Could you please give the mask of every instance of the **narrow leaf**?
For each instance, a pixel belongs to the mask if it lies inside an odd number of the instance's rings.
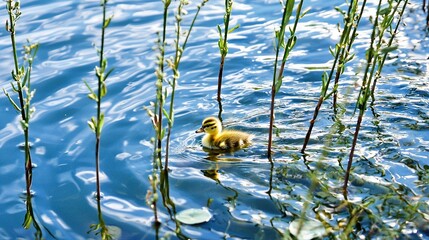
[[[295,0],[287,0],[287,3],[286,3],[284,11],[286,11],[286,15],[283,23],[283,26],[286,26],[289,22],[289,20],[292,14],[294,5],[295,4]]]
[[[167,119],[170,124],[171,124],[171,121],[168,113],[164,107],[162,110],[164,115]]]
[[[99,123],[97,124],[99,124],[98,129],[98,133],[100,136],[104,123],[104,115],[105,114],[101,113]]]
[[[93,119],[92,117],[90,121],[87,121],[88,125],[93,132],[95,133],[96,131],[96,125],[94,117]]]
[[[110,74],[114,69],[115,68],[111,68],[106,74],[104,78],[104,80],[106,80]]]
[[[398,45],[394,45],[392,46],[386,47],[380,50],[382,54],[386,54],[390,52],[395,51],[397,48],[398,50]]]
[[[31,226],[33,219],[30,213],[30,211],[27,211],[25,215],[24,221],[22,225],[24,229],[29,229]]]
[[[275,93],[278,93],[279,90],[282,85],[282,76],[279,76],[276,82],[275,87]]]
[[[105,83],[103,82],[101,85],[101,87],[100,92],[101,90],[100,96],[101,98],[105,96],[107,93],[107,88]]]
[[[232,28],[229,30],[228,29],[228,33],[231,33],[240,27],[240,25],[238,24]]]
[[[113,17],[114,16],[111,16],[105,20],[104,23],[103,28],[107,28],[109,25]]]
[[[8,92],[3,88],[3,91],[6,96],[9,100],[10,102],[17,112],[20,112],[21,110],[19,106],[18,108],[18,106],[10,96]]]

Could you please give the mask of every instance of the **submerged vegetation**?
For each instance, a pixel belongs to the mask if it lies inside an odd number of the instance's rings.
[[[108,223],[118,217],[111,209],[130,207],[124,211],[139,211],[147,205],[152,218],[142,220],[147,215],[135,219],[125,214],[121,216],[139,227],[148,221],[153,226],[155,239],[168,238],[195,239],[199,230],[213,232],[220,238],[245,238],[251,234],[256,238],[273,238],[296,239],[307,238],[347,239],[378,238],[395,239],[428,235],[429,228],[424,223],[429,221],[427,198],[396,180],[372,155],[358,152],[375,149],[358,143],[373,141],[358,134],[366,127],[365,114],[371,109],[375,128],[381,120],[375,109],[378,103],[377,84],[383,77],[383,69],[398,49],[397,39],[404,14],[409,4],[409,0],[377,0],[371,7],[367,0],[351,0],[340,6],[331,6],[342,18],[337,25],[338,35],[336,44],[324,51],[330,58],[320,78],[320,92],[315,94],[315,107],[311,115],[299,117],[309,120],[306,133],[296,138],[303,143],[300,149],[289,146],[280,135],[282,118],[283,97],[291,81],[286,81],[289,64],[300,50],[301,26],[312,9],[305,9],[306,0],[281,0],[275,16],[282,16],[274,21],[280,26],[274,30],[272,56],[268,56],[272,81],[265,81],[261,91],[268,96],[260,106],[266,109],[255,117],[252,112],[244,116],[252,123],[260,120],[263,137],[256,136],[254,147],[236,152],[223,152],[209,151],[196,174],[203,174],[209,181],[191,187],[192,195],[208,197],[205,206],[193,206],[202,203],[179,197],[181,184],[189,184],[189,179],[182,179],[177,169],[182,166],[172,161],[177,113],[181,103],[176,100],[180,90],[182,62],[192,43],[192,31],[200,27],[198,17],[203,7],[214,3],[205,0],[195,3],[185,0],[160,0],[159,25],[154,49],[156,53],[155,72],[152,76],[153,100],[144,107],[151,121],[153,130],[144,129],[144,138],[151,134],[151,140],[139,142],[150,150],[152,156],[143,156],[145,166],[151,164],[151,169],[142,188],[131,191],[146,192],[137,196],[133,203],[104,203],[100,180],[100,159],[106,159],[107,166],[112,156],[102,157],[101,135],[105,119],[102,107],[111,104],[104,100],[113,68],[109,68],[106,56],[105,35],[113,16],[106,17],[107,0],[102,0],[101,39],[97,52],[99,59],[95,71],[97,85],[84,82],[89,91],[88,97],[96,103],[96,115],[87,122],[95,137],[95,164],[96,200],[98,223],[89,226],[91,232],[102,239],[122,238],[114,229],[122,227],[107,225],[102,212],[103,206],[112,208],[105,212]],[[40,225],[33,211],[32,173],[33,165],[31,156],[30,121],[34,108],[31,103],[34,93],[31,85],[32,67],[39,45],[28,42],[24,49],[24,64],[19,64],[15,26],[21,14],[20,3],[8,0],[5,7],[9,13],[5,28],[10,34],[13,57],[12,90],[18,94],[17,100],[3,88],[4,93],[18,113],[24,136],[24,152],[26,191],[26,211],[23,227],[28,230],[32,224],[36,230],[35,239],[41,239],[44,230],[54,238],[60,238],[50,224]],[[230,116],[230,107],[222,108],[222,100],[229,100],[222,93],[224,71],[228,50],[228,33],[246,31],[246,22],[230,27],[233,10],[242,7],[240,2],[225,0],[220,16],[215,20],[223,20],[223,26],[203,26],[213,30],[217,27],[217,42],[212,43],[220,60],[217,77],[210,86],[203,78],[194,81],[211,91],[217,86],[218,121],[206,121],[205,127],[221,128],[223,111]],[[429,168],[391,154],[396,161],[402,161],[417,173],[417,185],[427,192]],[[261,195],[264,202],[263,209],[243,209],[240,201],[255,197],[251,191]],[[236,168],[248,183],[222,182],[228,169],[221,166]],[[233,233],[239,224],[256,226],[258,233]],[[321,117],[326,117],[332,126],[313,134]],[[242,161],[241,157],[249,153],[256,154],[263,164],[256,160]],[[214,218],[224,229],[204,228]],[[199,143],[185,148],[190,151],[202,151]],[[245,168],[251,161],[258,163],[257,170]],[[124,228],[124,237],[136,237],[128,228]],[[212,108],[215,104],[205,102],[196,108]],[[267,188],[263,191],[253,189],[254,182]],[[345,74],[350,66],[357,67],[354,74]],[[128,187],[126,182],[121,182],[121,195]],[[223,190],[218,193],[211,192],[213,185]],[[315,140],[323,142],[323,147],[312,145]],[[206,117],[196,113],[196,123]],[[229,218],[240,219],[238,224]],[[364,30],[371,34],[359,34]],[[244,143],[240,137],[237,144]],[[422,8],[426,10],[425,0]],[[216,99],[208,97],[210,102]],[[136,170],[136,176],[142,173]]]

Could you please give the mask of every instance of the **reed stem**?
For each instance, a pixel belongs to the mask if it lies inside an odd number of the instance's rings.
[[[301,153],[304,153],[310,139],[312,131],[322,105],[325,100],[332,94],[334,95],[333,100],[334,111],[336,114],[337,98],[337,90],[340,77],[344,71],[346,63],[353,59],[354,55],[349,56],[354,40],[357,35],[356,32],[366,4],[366,0],[364,0],[361,6],[360,13],[357,17],[356,14],[359,0],[354,0],[349,3],[349,7],[347,13],[343,13],[344,17],[344,27],[339,41],[336,45],[334,50],[330,49],[330,51],[334,58],[334,61],[328,76],[325,72],[322,76],[322,87],[318,102],[316,105],[309,127],[307,131],[301,151]],[[335,80],[332,92],[328,94],[329,86],[334,74],[335,71]]]
[[[6,96],[14,107],[21,115],[21,125],[23,129],[24,137],[25,172],[26,184],[26,192],[27,196],[31,196],[32,174],[32,163],[29,139],[29,122],[32,110],[31,107],[31,99],[34,93],[31,90],[30,77],[31,79],[32,62],[37,52],[38,44],[30,44],[24,48],[28,65],[27,67],[23,66],[19,66],[16,44],[16,38],[15,40],[16,31],[15,27],[17,22],[21,15],[20,6],[20,2],[14,2],[11,0],[7,0],[6,3],[9,19],[6,23],[6,29],[10,34],[14,63],[14,69],[12,73],[13,82],[11,83],[13,91],[18,93],[18,97],[19,105],[13,100],[7,91],[3,89]]]
[[[97,88],[96,93],[85,80],[84,82],[90,92],[87,97],[96,102],[96,116],[91,118],[88,122],[88,125],[94,133],[96,142],[95,147],[95,161],[96,183],[96,199],[99,201],[101,198],[100,169],[100,155],[101,133],[103,128],[104,122],[104,114],[101,110],[101,103],[103,98],[107,92],[107,87],[105,82],[113,70],[113,68],[107,71],[107,60],[104,55],[105,41],[105,32],[111,21],[112,17],[106,17],[106,7],[108,0],[102,0],[100,4],[102,8],[102,15],[101,38],[100,49],[96,50],[99,56],[99,65],[95,67],[95,74],[97,78]]]
[[[218,30],[220,35],[219,42],[219,48],[221,55],[219,71],[218,76],[218,82],[217,101],[221,103],[221,92],[223,73],[224,65],[226,56],[228,52],[227,41],[229,30],[229,23],[232,9],[233,1],[234,0],[225,0],[225,5],[224,26],[224,35],[222,38],[222,34],[219,24],[218,26]]]
[[[302,7],[304,1],[302,0],[299,3],[296,12],[296,16],[293,28],[290,31],[290,37],[285,45],[284,40],[285,30],[293,11],[294,4],[294,0],[288,0],[284,3],[282,21],[279,31],[276,31],[276,55],[274,65],[274,69],[272,86],[271,91],[270,116],[269,130],[268,143],[268,151],[267,149],[268,158],[271,162],[272,158],[272,139],[274,122],[275,114],[275,98],[276,94],[279,90],[282,84],[283,73],[286,61],[290,53],[295,45],[297,38],[295,34],[297,26],[299,21],[305,14],[305,13],[301,15],[301,11]],[[278,58],[279,56],[280,48],[284,48],[281,66],[278,75],[277,72]]]
[[[170,65],[173,71],[173,80],[171,86],[172,87],[170,99],[169,113],[167,117],[168,123],[167,137],[166,141],[165,166],[164,165],[165,170],[168,170],[169,155],[170,145],[171,132],[174,124],[174,105],[175,93],[177,82],[180,76],[179,67],[181,59],[186,48],[186,45],[198,15],[200,11],[201,7],[203,7],[208,0],[203,0],[201,4],[198,7],[185,38],[181,46],[180,44],[181,28],[180,24],[182,19],[183,10],[184,4],[185,6],[186,1],[180,1],[178,8],[176,19],[176,26],[175,55],[173,61],[169,61],[169,65]]]
[[[367,53],[367,62],[361,88],[357,100],[356,108],[359,108],[359,113],[349,158],[344,180],[343,191],[344,198],[347,198],[347,188],[356,144],[363,117],[366,109],[368,100],[370,96],[373,96],[375,88],[375,80],[380,77],[383,66],[388,53],[395,50],[398,47],[392,47],[393,39],[397,31],[397,26],[391,35],[389,42],[384,39],[385,31],[389,28],[391,28],[392,23],[401,1],[397,3],[392,10],[392,6],[395,0],[389,0],[389,6],[382,9],[382,0],[379,0],[376,16],[374,17],[373,30],[371,36],[371,41]],[[405,0],[403,7],[399,15],[399,19],[396,26],[399,25],[402,15],[409,0]]]

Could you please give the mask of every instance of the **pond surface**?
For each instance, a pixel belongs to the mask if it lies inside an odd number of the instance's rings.
[[[201,10],[181,62],[179,84],[176,92],[175,121],[172,135],[168,191],[175,208],[164,205],[160,191],[157,208],[161,224],[158,233],[154,227],[154,212],[146,202],[147,192],[151,188],[148,178],[153,173],[152,159],[154,130],[145,109],[155,99],[156,33],[162,30],[162,1],[113,1],[108,2],[108,12],[115,15],[106,34],[106,56],[114,71],[108,80],[108,93],[101,104],[106,116],[101,145],[102,213],[107,225],[114,226],[121,239],[153,239],[157,237],[204,239],[276,239],[293,234],[297,221],[303,218],[305,230],[327,238],[340,236],[347,226],[352,229],[349,238],[396,238],[429,239],[429,89],[428,58],[429,38],[420,1],[411,0],[397,38],[399,49],[391,53],[377,87],[375,103],[366,111],[355,154],[349,191],[349,205],[342,205],[341,190],[357,117],[353,113],[371,28],[369,17],[376,10],[376,1],[369,1],[354,48],[357,57],[348,65],[340,84],[340,103],[343,107],[340,116],[334,117],[331,99],[325,102],[318,117],[305,158],[299,153],[320,92],[321,75],[333,62],[328,49],[336,44],[340,35],[336,23],[342,23],[342,17],[333,7],[347,8],[343,1],[306,0],[303,9],[312,8],[298,25],[297,35],[298,41],[286,65],[284,82],[276,98],[276,128],[279,134],[274,137],[272,165],[267,158],[267,148],[270,96],[274,57],[274,29],[279,26],[282,14],[279,0],[249,1],[235,1],[230,26],[241,25],[238,29],[229,35],[229,51],[226,59],[222,92],[223,118],[226,127],[243,130],[255,135],[254,144],[245,150],[214,156],[204,151],[200,143],[202,136],[195,133],[205,116],[218,115],[217,80],[220,59],[216,26],[223,23],[223,1],[210,1]],[[17,43],[20,50],[27,39],[41,44],[33,68],[32,87],[37,90],[32,103],[36,109],[30,127],[33,161],[37,166],[33,171],[33,211],[46,239],[77,239],[100,238],[90,231],[90,225],[98,222],[97,203],[93,196],[95,189],[94,136],[86,123],[95,113],[95,103],[87,97],[88,91],[83,80],[95,86],[94,66],[98,64],[98,57],[93,44],[99,45],[101,15],[100,1],[23,1],[22,16],[17,25]],[[23,138],[18,115],[2,93],[0,99],[0,239],[33,239],[36,229],[24,230],[22,225],[26,211],[23,194],[25,188]],[[0,30],[0,87],[10,90],[13,61],[8,32]],[[208,222],[196,225],[177,225],[173,213],[188,209],[206,207],[213,216]],[[174,31],[174,17],[171,11],[169,20],[167,56],[171,56]],[[195,1],[187,7],[189,13],[183,20],[184,27],[188,26],[199,2]],[[1,11],[1,23],[5,22],[7,14],[4,6]],[[172,10],[178,5],[173,1]]]

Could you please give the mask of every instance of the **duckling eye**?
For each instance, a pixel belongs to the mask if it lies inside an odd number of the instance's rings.
[[[212,127],[211,126],[211,130],[213,130],[217,128],[216,126]]]
[[[212,129],[216,128],[216,125],[211,123],[207,123],[209,124],[204,124],[203,127],[205,129],[210,129],[208,128]]]

